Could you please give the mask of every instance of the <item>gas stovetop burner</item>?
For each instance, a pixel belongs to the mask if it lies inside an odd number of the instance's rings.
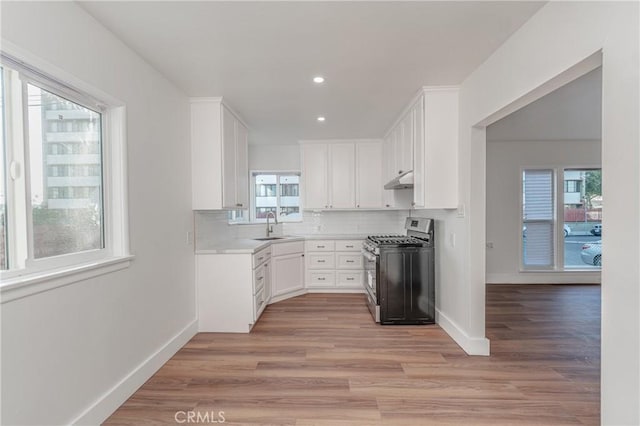
[[[404,235],[378,235],[376,236],[369,236],[368,239],[376,245],[381,246],[386,246],[390,245],[399,246],[422,246],[425,242],[417,238],[411,237]]]

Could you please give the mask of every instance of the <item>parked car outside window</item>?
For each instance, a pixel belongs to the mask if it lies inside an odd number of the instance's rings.
[[[602,225],[600,224],[594,224],[593,228],[590,231],[591,234],[595,236],[601,236],[602,234]]]
[[[589,265],[597,266],[601,266],[601,258],[602,256],[601,251],[602,251],[601,244],[601,240],[594,242],[585,244],[582,246],[581,257],[583,262]]]

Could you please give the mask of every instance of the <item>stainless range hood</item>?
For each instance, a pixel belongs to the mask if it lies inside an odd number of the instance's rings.
[[[385,183],[384,188],[389,190],[394,189],[409,189],[413,188],[414,178],[413,171],[409,171],[401,174],[396,177],[386,184]]]

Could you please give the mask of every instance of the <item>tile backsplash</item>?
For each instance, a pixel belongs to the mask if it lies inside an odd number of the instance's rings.
[[[368,235],[373,234],[379,234],[404,233],[404,220],[408,215],[408,211],[403,210],[393,211],[303,211],[303,222],[279,223],[274,229],[276,235],[358,234]],[[228,224],[227,211],[195,211],[195,226],[196,248],[202,246],[204,242],[221,241],[242,238],[252,238],[265,236],[265,224]]]

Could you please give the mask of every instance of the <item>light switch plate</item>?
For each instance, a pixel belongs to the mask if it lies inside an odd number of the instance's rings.
[[[460,218],[464,218],[465,216],[465,205],[463,204],[459,204],[457,208],[457,217]]]

